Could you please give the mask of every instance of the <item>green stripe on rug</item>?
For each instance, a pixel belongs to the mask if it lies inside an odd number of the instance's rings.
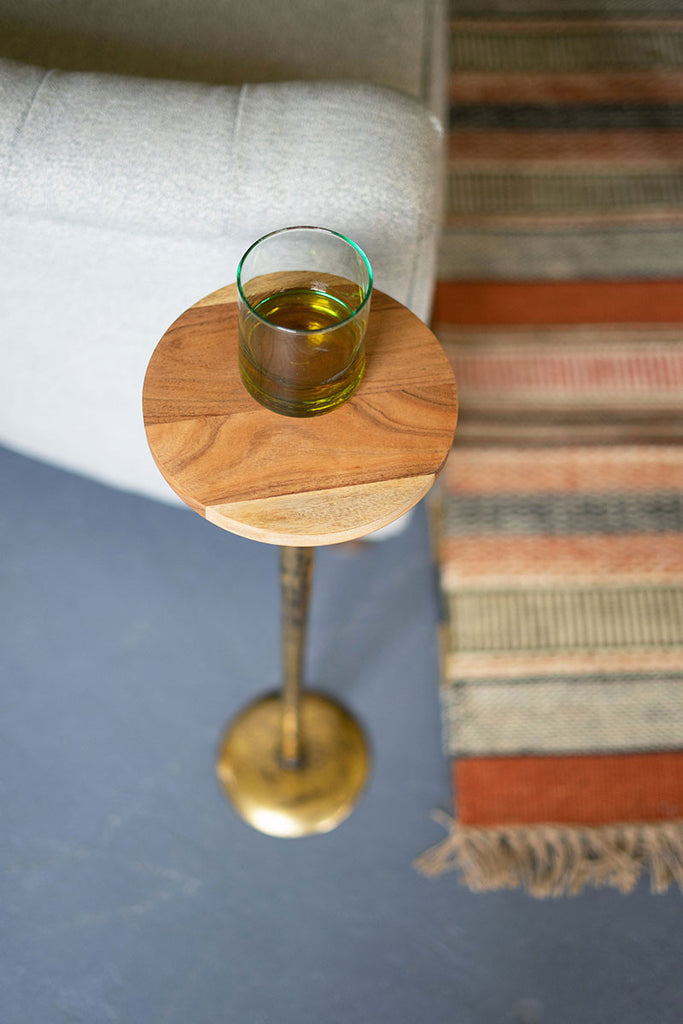
[[[521,73],[649,70],[654,67],[663,70],[683,68],[683,29],[678,21],[670,27],[648,27],[647,23],[627,26],[618,22],[597,27],[588,22],[580,29],[566,28],[560,20],[556,28],[538,28],[516,25],[496,29],[486,25],[480,29],[460,28],[457,22],[453,23],[450,46],[451,66],[453,71],[517,72]]]
[[[622,493],[618,492],[531,494],[456,495],[444,498],[444,528],[449,535],[475,536],[485,533],[502,533],[530,535],[622,534],[640,532],[683,531],[683,492],[670,491],[650,493]]]
[[[567,170],[539,172],[502,170],[485,172],[464,170],[451,166],[448,175],[448,217],[535,214],[597,213],[655,209],[683,209],[683,170],[651,170],[621,172],[607,168],[603,171]]]
[[[683,705],[681,698],[682,674],[653,674],[631,676],[617,675],[523,679],[461,680],[442,690],[441,700],[446,730],[446,749],[452,756],[521,756],[529,754],[569,754],[648,750],[674,750],[683,746]]]
[[[551,588],[533,587],[510,589],[483,588],[478,590],[461,589],[447,594],[449,650],[460,654],[470,652],[534,652],[660,647],[680,647],[683,618],[683,585],[557,586]],[[448,586],[447,576],[444,572],[444,586]]]

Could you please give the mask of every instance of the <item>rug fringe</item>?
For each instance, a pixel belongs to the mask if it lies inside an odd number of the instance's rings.
[[[487,827],[461,826],[440,810],[432,816],[448,830],[446,838],[415,860],[415,868],[426,877],[435,877],[456,869],[466,886],[476,892],[523,887],[531,896],[543,898],[577,894],[589,886],[611,886],[625,893],[632,891],[643,872],[649,873],[652,893],[663,893],[674,882],[683,890],[683,821],[584,826],[542,825]]]

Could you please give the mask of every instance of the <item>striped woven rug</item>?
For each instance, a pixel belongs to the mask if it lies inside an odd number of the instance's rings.
[[[433,875],[454,867],[472,890],[523,886],[537,897],[577,892],[590,883],[630,890],[644,873],[658,892],[683,879],[683,20],[659,18],[502,18],[481,16],[452,21],[452,59],[449,212],[434,319],[458,379],[462,415],[436,507],[436,540],[444,614],[441,698],[445,749],[453,768],[454,817],[444,818],[447,839],[417,860],[420,869]]]

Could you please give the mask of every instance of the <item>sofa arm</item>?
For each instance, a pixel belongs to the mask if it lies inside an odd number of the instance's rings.
[[[177,315],[200,296],[233,280],[240,253],[261,234],[294,223],[322,224],[352,237],[369,253],[377,285],[426,318],[430,305],[441,208],[441,136],[437,122],[415,101],[391,90],[358,84],[302,83],[221,87],[86,73],[48,72],[0,60],[0,188],[2,199],[0,249],[6,248],[0,291],[9,348],[0,385],[0,436],[8,445],[130,489],[159,493],[159,484],[139,462],[146,447],[139,416],[139,392],[146,362],[159,336]]]
[[[440,222],[440,130],[436,122],[417,102],[392,90],[359,84],[299,83],[229,87],[138,79],[112,75],[43,71],[0,61],[0,80],[13,97],[6,107],[0,166],[5,165],[4,199],[10,213],[62,219],[105,228],[180,236],[237,238],[248,243],[268,230],[292,223],[316,223],[343,230],[368,248],[379,283],[425,316],[425,278],[433,281],[433,246]]]

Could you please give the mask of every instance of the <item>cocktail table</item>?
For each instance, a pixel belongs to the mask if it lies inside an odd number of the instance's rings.
[[[238,370],[237,286],[229,285],[196,302],[171,325],[159,342],[149,362],[143,389],[143,413],[149,446],[160,472],[183,501],[213,524],[241,536],[280,546],[283,613],[283,691],[258,699],[239,714],[224,734],[218,753],[217,774],[237,810],[251,825],[268,834],[292,836],[328,831],[346,818],[363,788],[370,767],[367,744],[358,723],[332,698],[301,688],[302,663],[315,546],[358,539],[398,519],[429,492],[452,445],[457,417],[457,393],[450,365],[436,337],[406,307],[375,289],[366,338],[367,370],[358,391],[346,404],[321,416],[291,419],[263,408],[246,392]]]

